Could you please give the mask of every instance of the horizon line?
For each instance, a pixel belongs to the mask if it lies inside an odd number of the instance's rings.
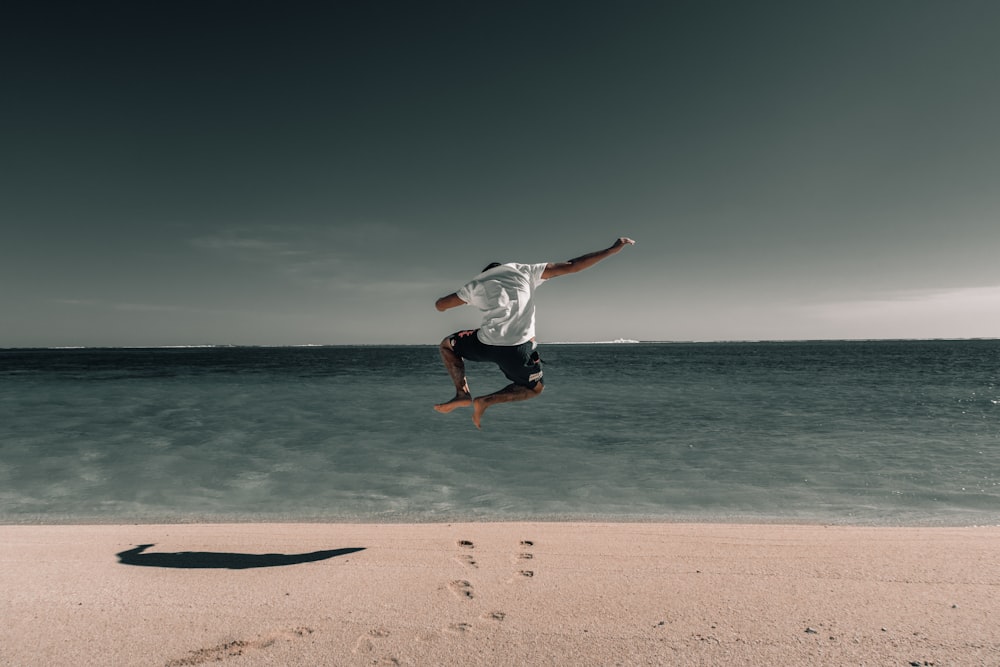
[[[757,344],[790,343],[851,342],[952,342],[975,341],[998,341],[1000,337],[957,337],[905,338],[891,337],[889,338],[817,338],[795,339],[696,339],[674,340],[647,340],[625,339],[589,341],[540,341],[539,345],[633,345],[656,344],[668,345],[673,344]],[[177,345],[73,345],[51,346],[0,346],[0,350],[79,350],[206,349],[245,348],[321,348],[344,347],[437,347],[435,343],[309,343],[305,344],[199,344]]]

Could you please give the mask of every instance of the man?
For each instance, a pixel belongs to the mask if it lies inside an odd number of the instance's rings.
[[[617,253],[624,247],[636,243],[631,239],[622,237],[607,249],[594,252],[564,262],[541,264],[494,263],[459,290],[437,300],[436,309],[442,312],[468,303],[483,312],[481,328],[461,331],[445,338],[440,344],[440,354],[455,386],[455,398],[434,406],[438,412],[448,413],[459,407],[473,406],[473,423],[480,429],[482,415],[488,407],[500,403],[525,400],[538,396],[543,390],[542,372],[535,342],[535,311],[533,299],[535,289],[548,279],[581,271]],[[464,360],[495,362],[512,383],[495,393],[472,398],[465,372]]]

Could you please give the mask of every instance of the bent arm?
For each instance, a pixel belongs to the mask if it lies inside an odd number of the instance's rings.
[[[546,279],[574,273],[587,269],[610,256],[616,254],[627,245],[635,245],[635,240],[621,236],[613,245],[608,248],[583,255],[565,262],[549,263],[542,274],[542,278]]]
[[[457,307],[465,304],[466,302],[459,298],[456,293],[452,293],[443,297],[442,297],[437,300],[435,306],[438,311],[443,312],[451,308]]]

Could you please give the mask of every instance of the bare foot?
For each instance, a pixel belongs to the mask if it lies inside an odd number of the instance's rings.
[[[482,427],[480,424],[482,415],[485,411],[488,403],[480,398],[478,398],[473,401],[473,422],[478,429]]]
[[[472,400],[470,395],[463,395],[459,394],[449,401],[444,403],[434,405],[435,410],[441,413],[449,413],[455,409],[461,407],[465,407],[472,404]]]

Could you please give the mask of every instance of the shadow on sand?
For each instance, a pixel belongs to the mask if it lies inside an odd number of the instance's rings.
[[[320,561],[365,550],[363,548],[345,548],[298,554],[260,554],[201,552],[176,552],[142,553],[154,544],[146,544],[116,554],[121,564],[150,567],[193,569],[244,569],[285,566]]]

